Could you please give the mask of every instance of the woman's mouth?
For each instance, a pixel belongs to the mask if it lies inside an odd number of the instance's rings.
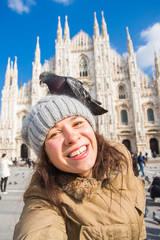
[[[70,153],[68,157],[73,158],[74,158],[85,153],[87,149],[87,146],[86,145],[81,147],[77,150],[76,150],[71,153]]]

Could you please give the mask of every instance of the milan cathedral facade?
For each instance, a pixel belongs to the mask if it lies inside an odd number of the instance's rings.
[[[108,139],[124,143],[131,152],[140,152],[153,151],[159,154],[160,140],[160,61],[155,51],[155,73],[152,74],[152,80],[137,68],[136,58],[129,32],[127,27],[127,50],[128,48],[127,60],[110,47],[109,37],[105,20],[102,12],[101,32],[96,17],[96,12],[94,15],[94,34],[92,39],[86,32],[81,31],[71,39],[67,16],[65,20],[64,35],[62,31],[60,16],[58,20],[57,37],[55,45],[55,56],[45,61],[43,65],[41,63],[41,56],[38,36],[37,39],[34,62],[32,64],[32,80],[18,88],[18,79],[17,56],[13,64],[9,57],[5,78],[5,83],[2,92],[1,107],[0,134],[0,153],[7,152],[10,157],[26,158],[29,157],[35,160],[35,154],[21,141],[20,132],[23,121],[33,105],[42,97],[48,94],[48,90],[46,86],[40,86],[39,81],[39,76],[41,72],[46,71],[54,72],[58,75],[69,76],[79,79],[90,93],[92,97],[102,102],[103,107],[108,109],[108,113],[101,116],[96,117],[97,126],[97,130]]]

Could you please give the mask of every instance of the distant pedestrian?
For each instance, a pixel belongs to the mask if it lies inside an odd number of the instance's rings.
[[[4,153],[3,152],[2,157],[0,160],[1,177],[1,190],[2,194],[7,194],[6,189],[8,177],[10,176],[10,172],[9,165],[13,165],[13,162],[11,160],[7,159],[6,155],[8,154]]]
[[[137,176],[139,175],[138,168],[137,156],[133,153],[131,153],[131,156],[133,168],[134,175]]]
[[[148,153],[146,151],[144,158],[145,162],[149,161],[148,160]]]
[[[140,153],[138,157],[138,161],[139,167],[140,167],[139,172],[141,171],[142,172],[142,176],[145,176],[144,171],[144,165],[145,161],[143,155],[142,157],[142,153],[140,150]]]
[[[29,157],[28,159],[28,167],[30,168],[32,164],[32,161]]]
[[[16,156],[14,162],[15,166],[18,166],[19,164],[18,158]]]

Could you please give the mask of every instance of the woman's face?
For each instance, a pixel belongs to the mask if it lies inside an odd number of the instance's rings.
[[[97,155],[97,143],[96,139],[95,134],[90,124],[82,117],[76,116],[72,116],[62,120],[55,125],[49,132],[46,138],[45,143],[45,150],[52,164],[59,169],[65,172],[75,173],[85,177],[92,177],[92,168],[95,163]]]

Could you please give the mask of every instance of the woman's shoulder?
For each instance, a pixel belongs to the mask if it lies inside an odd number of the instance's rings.
[[[48,205],[47,204],[45,200],[41,199],[30,199],[32,198],[28,199],[25,205],[19,221],[15,226],[14,237],[13,239],[19,240],[22,239],[39,240],[46,239],[46,236],[51,238],[53,236],[57,239],[65,239],[64,237],[66,233],[65,230],[65,224],[63,219],[54,208],[52,208]]]
[[[43,237],[48,235],[49,234],[54,233],[57,238],[55,239],[65,239],[64,236],[61,238],[57,237],[60,235],[65,235],[65,226],[63,217],[60,215],[58,209],[51,204],[48,199],[45,193],[41,187],[37,185],[34,185],[29,187],[26,191],[24,195],[24,199],[25,203],[19,222],[16,224],[14,234],[14,239],[18,240],[23,239],[30,239],[39,240],[44,239]]]

